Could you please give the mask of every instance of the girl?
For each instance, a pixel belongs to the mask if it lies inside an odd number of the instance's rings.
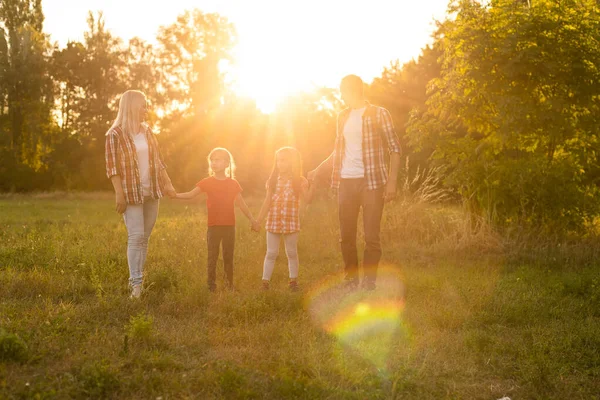
[[[127,256],[130,274],[131,298],[140,298],[142,289],[144,264],[146,260],[148,242],[158,214],[159,200],[165,194],[174,197],[175,193],[159,150],[158,142],[145,122],[147,114],[146,96],[141,91],[129,90],[120,97],[118,116],[106,134],[105,149],[106,173],[114,188],[116,197],[116,211],[123,215],[128,234]]]
[[[203,193],[207,194],[208,225],[207,236],[208,255],[207,266],[208,277],[207,281],[209,290],[213,293],[216,289],[216,264],[219,254],[219,248],[222,244],[224,267],[229,287],[233,290],[233,268],[235,233],[235,214],[234,205],[238,206],[254,226],[256,222],[251,213],[241,194],[242,189],[234,177],[235,163],[233,158],[229,151],[223,148],[215,148],[208,154],[209,176],[197,183],[195,188],[188,192],[175,194],[178,199],[191,199]]]
[[[271,277],[279,251],[280,241],[283,236],[288,261],[289,275],[289,288],[293,291],[298,290],[297,280],[299,265],[297,250],[297,245],[300,228],[299,216],[301,199],[308,203],[312,197],[313,192],[309,188],[308,182],[302,175],[302,163],[300,153],[294,147],[283,147],[276,152],[274,165],[270,176],[266,184],[267,193],[257,221],[253,228],[258,231],[266,215],[267,247],[267,253],[264,261],[262,286],[264,290],[268,290]]]

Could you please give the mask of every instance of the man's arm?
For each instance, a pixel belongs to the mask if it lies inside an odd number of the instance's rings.
[[[401,158],[401,148],[399,139],[394,127],[393,121],[389,111],[385,109],[381,109],[381,125],[385,139],[386,139],[388,148],[390,152],[390,170],[384,196],[384,200],[387,202],[396,198],[397,181]]]
[[[308,179],[311,183],[317,180],[317,181],[322,179],[326,176],[330,176],[333,168],[333,158],[334,152],[332,152],[324,161],[319,164],[319,166],[312,171],[309,171],[307,175]]]
[[[388,148],[391,153],[396,153],[401,154],[402,152],[399,138],[397,134],[394,126],[392,117],[387,109],[381,108],[381,127],[383,131],[383,135],[387,143]]]
[[[340,113],[338,113],[336,119],[336,138],[333,151],[330,154],[324,161],[320,163],[318,167],[308,173],[307,177],[312,187],[316,181],[328,179],[332,175],[334,164],[334,155],[336,151],[340,134],[339,130],[340,120]]]
[[[390,171],[386,188],[384,195],[384,201],[388,202],[396,198],[397,186],[398,175],[401,159],[400,153],[392,152],[390,155]]]

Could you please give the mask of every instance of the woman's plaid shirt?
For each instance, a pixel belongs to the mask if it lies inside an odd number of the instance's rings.
[[[401,153],[401,149],[399,139],[395,131],[391,115],[385,108],[374,106],[367,102],[362,121],[362,147],[363,161],[368,190],[374,190],[386,185],[388,177],[388,169],[386,163],[385,146],[389,152]],[[350,114],[351,108],[343,109],[338,115],[336,139],[333,156],[333,167],[331,184],[332,188],[338,189],[340,184],[342,163],[345,154],[344,131],[345,124]]]
[[[141,181],[139,172],[136,148],[132,137],[125,134],[119,126],[108,131],[106,136],[105,147],[106,175],[109,179],[113,176],[120,175],[125,198],[128,204],[139,204],[143,203],[143,194]],[[162,177],[160,172],[166,168],[155,137],[149,128],[146,127],[145,133],[148,145],[149,157],[149,165],[151,198],[158,199],[164,196],[162,189]]]

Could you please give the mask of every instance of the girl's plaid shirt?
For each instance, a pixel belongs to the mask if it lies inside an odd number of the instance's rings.
[[[106,136],[105,147],[106,175],[109,179],[118,174],[121,178],[125,198],[128,204],[139,204],[143,203],[143,197],[142,186],[139,172],[136,148],[133,139],[130,135],[126,135],[120,127],[110,129]],[[149,128],[145,126],[145,134],[147,139],[149,155],[150,180],[151,198],[158,199],[164,196],[162,189],[163,180],[160,172],[166,168],[156,138]]]
[[[269,210],[265,227],[266,231],[273,233],[286,234],[292,233],[300,231],[300,198],[296,195],[291,178],[285,179],[279,176],[271,198],[271,204]],[[302,186],[303,190],[307,189],[308,182],[303,179]]]

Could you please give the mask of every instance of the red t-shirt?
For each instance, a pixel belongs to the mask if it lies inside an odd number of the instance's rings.
[[[228,178],[221,180],[214,177],[208,177],[195,184],[203,192],[207,193],[208,226],[235,226],[235,212],[234,208],[237,195],[242,192],[242,188],[235,179]]]

